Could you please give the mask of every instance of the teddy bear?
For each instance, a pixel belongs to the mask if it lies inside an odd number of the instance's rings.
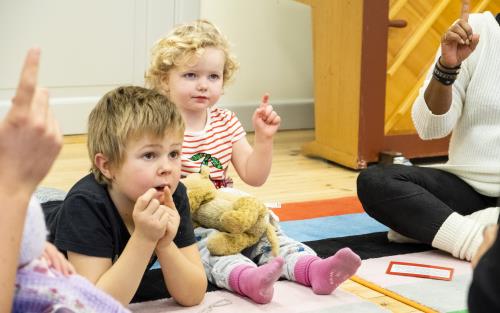
[[[191,210],[191,215],[194,225],[219,230],[208,237],[207,247],[211,254],[218,256],[236,254],[258,242],[265,235],[272,246],[272,255],[277,256],[279,245],[274,226],[271,223],[268,208],[255,197],[242,195],[216,189],[209,177],[209,167],[203,166],[200,172],[191,174],[182,180],[187,189],[187,193]]]

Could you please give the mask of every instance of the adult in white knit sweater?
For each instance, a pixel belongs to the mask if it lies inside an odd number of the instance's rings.
[[[471,260],[482,240],[482,233],[486,224],[498,223],[499,209],[496,204],[500,193],[500,26],[494,15],[489,12],[468,15],[469,1],[464,1],[462,16],[442,35],[440,51],[413,106],[412,117],[418,133],[422,139],[443,138],[451,133],[448,163],[429,167],[420,167],[397,165],[371,167],[358,176],[358,195],[367,213],[392,229],[389,233],[389,240],[399,241],[411,238],[448,252],[457,258]]]

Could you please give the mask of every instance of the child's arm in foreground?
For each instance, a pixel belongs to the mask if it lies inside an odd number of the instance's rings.
[[[62,137],[48,105],[48,91],[37,88],[37,81],[40,53],[39,49],[30,49],[26,57],[15,96],[12,101],[12,105],[0,123],[0,225],[0,247],[3,252],[0,258],[0,312],[10,312],[12,303],[20,247],[27,208],[32,194],[40,181],[46,176],[62,145]]]
[[[171,296],[180,304],[184,306],[193,306],[198,304],[202,301],[206,291],[207,285],[207,280],[198,250],[197,245],[193,244],[182,248],[177,247],[173,240],[177,233],[180,222],[180,217],[170,192],[167,188],[165,191],[165,204],[167,208],[167,213],[168,219],[166,232],[164,237],[157,242],[156,253],[160,263],[166,286]]]
[[[252,120],[255,131],[254,144],[252,148],[245,137],[234,143],[233,148],[232,162],[240,178],[246,183],[253,186],[260,186],[266,181],[271,169],[272,162],[273,136],[277,131],[281,121],[280,116],[276,113],[268,102],[269,96],[265,94],[259,107],[254,114]]]
[[[77,272],[91,281],[98,287],[112,296],[124,305],[128,305],[136,292],[158,241],[165,233],[167,220],[166,209],[158,200],[153,198],[156,192],[156,189],[150,189],[145,194],[138,198],[133,211],[133,217],[135,228],[123,252],[114,264],[111,259],[107,258],[90,256],[68,251],[68,257],[70,261],[74,266]]]

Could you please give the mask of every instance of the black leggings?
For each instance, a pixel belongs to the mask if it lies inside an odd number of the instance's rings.
[[[392,164],[372,166],[360,173],[357,180],[357,190],[358,196],[365,210],[369,215],[385,225],[401,234],[424,243],[431,243],[440,227],[453,211],[465,216],[481,209],[497,205],[497,198],[485,196],[477,192],[465,182],[455,175],[438,169]]]

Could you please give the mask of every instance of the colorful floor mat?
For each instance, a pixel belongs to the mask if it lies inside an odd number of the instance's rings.
[[[189,313],[206,313],[210,312],[225,313],[243,312],[248,313],[260,313],[264,312],[283,313],[328,313],[332,312],[353,313],[375,313],[390,312],[377,305],[367,301],[341,290],[336,290],[333,294],[325,296],[315,295],[310,288],[305,287],[293,282],[285,281],[278,281],[275,286],[275,291],[273,300],[270,304],[261,305],[227,291],[215,291],[207,293],[204,300],[200,305],[188,308],[180,306],[170,299],[165,299],[147,302],[132,304],[129,307],[133,312],[142,313],[178,312]]]
[[[457,260],[447,255],[434,250],[427,244],[408,244],[390,243],[387,239],[387,228],[365,214],[356,196],[337,199],[283,204],[281,208],[272,210],[279,216],[281,226],[288,236],[305,243],[315,250],[320,257],[327,257],[344,247],[349,247],[364,260],[358,276],[369,284],[369,288],[385,290],[388,296],[393,295],[398,300],[417,307],[422,304],[424,309],[428,307],[440,312],[466,312],[466,298],[471,276],[470,263]],[[191,312],[198,312],[223,299],[230,299],[240,309],[245,308],[244,312],[260,312],[380,312],[381,308],[356,297],[340,290],[336,291],[332,299],[315,296],[308,289],[293,283],[279,281],[277,287],[277,294],[296,288],[304,289],[306,293],[297,295],[297,299],[303,299],[295,306],[289,307],[283,303],[281,299],[265,306],[254,305],[252,302],[219,289],[211,284],[203,308]],[[407,277],[403,277],[385,274],[389,260],[440,265],[456,268],[453,280],[449,282]],[[330,299],[324,307],[309,306],[310,303],[321,302],[325,299]],[[151,309],[158,304],[171,306],[167,303],[159,302],[151,302]],[[226,312],[224,308],[218,307],[216,312]],[[345,308],[338,307],[343,303],[348,306]],[[152,310],[139,312],[162,312]]]
[[[366,234],[370,233],[388,231],[387,227],[381,224],[367,215],[356,197],[346,197],[344,198],[283,204],[281,208],[273,209],[280,219],[280,226],[288,236],[302,242]]]
[[[272,210],[280,217],[280,225],[288,236],[305,243],[311,247],[322,257],[330,256],[343,247],[349,247],[363,259],[374,258],[391,255],[403,254],[431,250],[430,246],[423,244],[408,244],[390,243],[387,239],[388,228],[367,215],[364,211],[357,197],[346,197],[344,198],[284,204],[281,208]]]
[[[429,245],[421,244],[408,244],[392,243],[387,240],[387,228],[363,213],[361,205],[356,197],[310,202],[298,204],[288,204],[276,211],[282,222],[280,223],[288,235],[295,239],[303,241],[312,248],[322,257],[327,257],[344,247],[349,247],[359,255],[364,260],[357,276],[371,284],[370,288],[388,290],[386,294],[393,293],[398,300],[417,307],[421,304],[424,311],[426,307],[439,312],[467,312],[466,298],[471,278],[470,262],[457,260],[449,255],[432,249]],[[439,265],[456,268],[452,281],[442,281],[389,275],[385,273],[390,260]],[[337,207],[341,202],[341,208]]]

